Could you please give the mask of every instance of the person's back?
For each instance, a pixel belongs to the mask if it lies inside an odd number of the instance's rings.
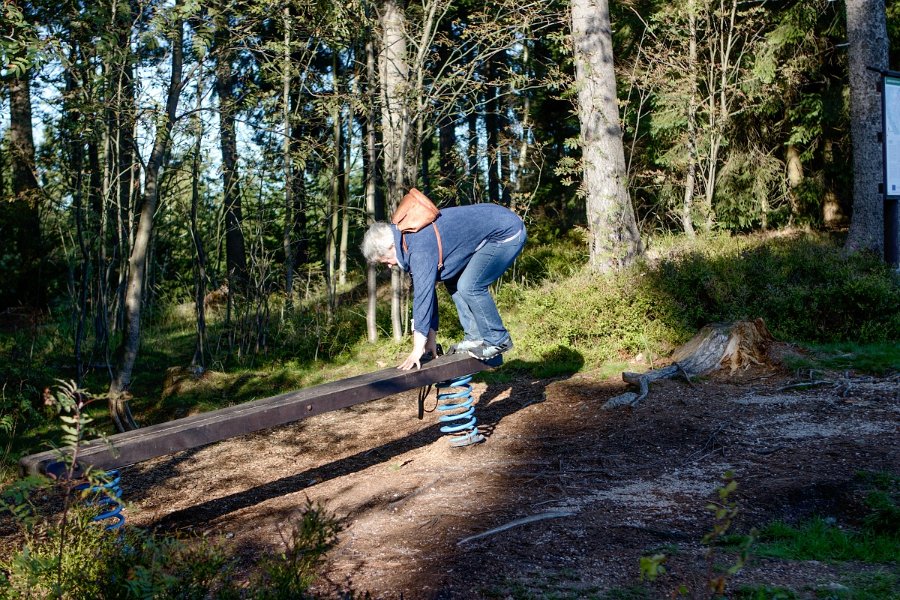
[[[439,254],[436,235],[440,235],[443,266],[435,279],[443,281],[453,278],[465,268],[474,253],[486,243],[506,241],[524,230],[523,221],[512,211],[496,204],[485,203],[443,209],[435,221],[438,233],[430,225],[417,232],[404,234],[406,244],[403,252],[398,254],[402,268],[423,276],[436,270],[437,258]]]

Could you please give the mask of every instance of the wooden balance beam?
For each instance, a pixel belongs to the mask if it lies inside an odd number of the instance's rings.
[[[402,371],[396,368],[387,369],[174,420],[86,442],[79,448],[78,465],[107,470],[137,463],[142,461],[300,420],[320,414],[393,395],[398,393],[479,372],[502,364],[502,357],[498,356],[488,361],[477,360],[467,355],[459,354],[440,357],[425,363],[417,370]],[[24,474],[44,474],[46,466],[61,459],[58,449],[23,457],[19,463]],[[71,455],[72,448],[62,450]]]

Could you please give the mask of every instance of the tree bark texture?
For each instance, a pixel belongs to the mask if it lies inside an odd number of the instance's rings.
[[[616,270],[630,264],[643,250],[634,212],[626,186],[626,168],[618,110],[608,0],[574,0],[571,4],[571,29],[575,49],[576,81],[581,132],[584,179],[583,183],[590,234],[590,262],[593,268],[601,272]]]
[[[405,18],[399,5],[393,0],[387,0],[382,4],[380,17],[381,33],[381,51],[379,56],[382,110],[382,155],[387,191],[388,213],[392,212],[407,189],[410,181],[407,171],[411,127],[407,95],[409,71]]]
[[[441,121],[438,134],[439,172],[439,180],[438,185],[443,189],[456,191],[458,182],[456,142],[456,121],[454,116],[448,116]],[[458,202],[458,194],[454,193],[454,203]]]
[[[292,256],[295,270],[301,265],[309,263],[309,243],[308,222],[306,206],[306,194],[305,167],[302,161],[292,167],[291,194],[293,209],[293,249]],[[291,151],[293,156],[297,153],[304,143],[304,129],[301,125],[293,124],[291,130]]]
[[[339,215],[342,203],[343,185],[343,162],[342,157],[343,143],[342,119],[338,88],[340,76],[339,61],[335,52],[333,59],[332,68],[334,91],[333,105],[331,110],[333,147],[331,183],[332,187],[325,239],[326,272],[329,306],[333,308],[336,297],[337,283],[337,238],[339,234]]]
[[[878,134],[881,129],[881,96],[878,85],[882,76],[868,68],[883,70],[888,68],[888,41],[884,0],[846,0],[847,34],[849,45],[849,61],[851,136],[853,148],[853,204],[849,234],[844,247],[851,252],[870,250],[881,254],[883,249],[883,202],[879,187],[883,180],[883,156]]]

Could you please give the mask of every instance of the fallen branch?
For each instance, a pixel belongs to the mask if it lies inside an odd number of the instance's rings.
[[[506,524],[475,535],[464,538],[457,542],[457,545],[461,545],[471,541],[485,537],[522,525],[542,520],[562,517],[573,516],[576,512],[568,511],[550,511],[514,520]]]

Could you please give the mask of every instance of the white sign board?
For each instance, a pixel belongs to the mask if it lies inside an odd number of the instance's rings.
[[[900,196],[900,78],[892,77],[885,77],[884,82],[885,137],[885,150],[886,196]]]

